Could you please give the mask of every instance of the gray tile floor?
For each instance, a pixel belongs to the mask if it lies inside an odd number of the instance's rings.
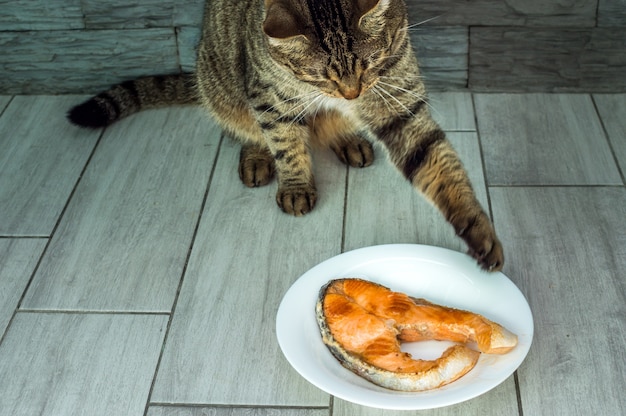
[[[408,413],[365,408],[329,396],[300,377],[283,358],[275,338],[275,314],[284,293],[301,274],[319,262],[347,250],[383,243],[423,243],[464,251],[465,247],[437,212],[416,194],[380,153],[374,165],[364,170],[348,169],[327,152],[314,153],[320,200],[314,212],[301,219],[281,214],[274,202],[275,184],[256,189],[244,188],[236,174],[238,150],[198,108],[172,108],[141,113],[102,131],[85,131],[66,124],[63,114],[84,96],[0,96],[0,415],[299,416],[390,416]],[[462,404],[418,413],[426,415],[618,415],[626,408],[626,203],[626,95],[578,95],[433,93],[433,111],[462,157],[484,206],[489,207],[507,254],[505,272],[525,293],[535,317],[535,340],[527,358],[516,373],[491,392]]]

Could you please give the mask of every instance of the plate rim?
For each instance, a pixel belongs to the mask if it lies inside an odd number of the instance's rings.
[[[291,366],[307,381],[328,394],[356,404],[377,408],[399,410],[423,410],[452,405],[477,397],[493,389],[508,379],[524,361],[529,351],[534,335],[534,325],[532,312],[526,298],[519,288],[502,272],[486,272],[479,268],[471,257],[457,251],[437,246],[418,244],[383,244],[359,248],[335,255],[315,265],[296,279],[285,293],[278,308],[276,316],[276,334],[281,351]],[[473,279],[477,281],[479,275],[484,276],[486,281],[490,279],[501,279],[499,284],[515,294],[524,309],[521,314],[525,318],[523,322],[525,326],[524,346],[520,334],[519,359],[515,361],[514,368],[496,383],[485,389],[470,389],[468,394],[460,395],[461,399],[434,401],[431,397],[436,395],[456,384],[454,383],[433,390],[411,393],[394,391],[377,386],[355,375],[362,383],[355,379],[360,384],[366,383],[368,388],[381,390],[381,394],[390,395],[399,399],[410,397],[416,400],[403,400],[399,403],[383,403],[372,400],[366,400],[329,388],[329,384],[321,383],[305,371],[295,358],[284,336],[283,326],[286,320],[286,308],[292,300],[292,296],[300,290],[302,286],[306,288],[310,280],[323,279],[315,275],[328,268],[332,269],[337,263],[354,261],[372,253],[376,254],[370,261],[390,260],[389,253],[393,253],[393,258],[409,258],[427,263],[433,263],[440,267],[451,267],[459,276],[467,273],[474,275]],[[336,278],[357,276],[346,276],[343,272],[338,275],[328,274],[311,297],[316,301],[320,288],[328,281]],[[343,367],[330,353],[319,337],[319,342],[325,351],[346,375],[351,372]],[[428,395],[430,399],[420,405],[419,398]],[[309,297],[301,302],[311,304]],[[310,317],[314,318],[314,307],[312,307]],[[315,321],[316,335],[320,333]],[[347,382],[339,377],[340,384]],[[401,291],[393,286],[392,290]],[[378,280],[369,278],[370,282]],[[457,305],[450,306],[463,307]]]

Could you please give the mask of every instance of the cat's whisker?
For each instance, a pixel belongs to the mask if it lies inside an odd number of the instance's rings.
[[[396,89],[414,97],[417,99],[421,100],[432,110],[437,114],[440,116],[441,115],[428,101],[426,96],[410,90],[391,84],[381,81],[378,82],[381,84]]]
[[[420,22],[409,25],[402,29],[400,30],[404,30],[409,31],[414,29],[417,27],[427,23],[436,19],[437,19],[444,15],[443,14],[441,15],[435,16],[431,18],[424,20]]]
[[[406,112],[412,116],[416,115],[404,104],[397,98],[392,94],[384,88],[380,86],[378,86],[379,91],[387,95],[388,96],[393,100]]]
[[[382,100],[390,111],[394,111],[394,109],[387,99],[379,92],[379,87],[375,85],[371,90],[380,98],[382,99]]]
[[[298,106],[294,107],[291,111],[296,111],[300,107],[304,106],[296,116],[292,120],[288,125],[289,126],[293,125],[295,122],[299,122],[301,120],[307,115],[307,111],[311,106],[320,101],[323,97],[323,93],[316,92],[316,96],[308,102],[301,102]]]
[[[313,113],[313,120],[314,122],[317,115],[320,111],[321,110],[326,107],[331,107],[333,106],[328,104],[328,103],[331,98],[324,96],[321,100],[317,101],[317,105],[314,112]]]
[[[287,110],[285,113],[291,113],[298,110],[302,107],[307,105],[310,101],[309,102],[309,98],[315,98],[322,93],[316,91],[312,91],[307,93],[284,100],[277,104],[277,105],[291,102],[296,101],[296,105]]]
[[[426,98],[424,95],[414,91],[409,90],[405,88],[392,84],[385,82],[379,80],[379,84],[387,86],[403,92],[416,98],[420,99],[424,99]]]
[[[424,79],[423,78],[422,74],[416,75],[418,74],[412,74],[409,76],[384,76],[382,75],[378,77],[380,78],[396,80],[402,80],[404,81],[413,79],[418,80]]]
[[[383,60],[387,60],[392,58],[403,57],[406,55],[402,54],[396,54],[394,55],[390,55],[383,58]]]
[[[277,103],[268,108],[259,115],[262,116],[269,112],[276,110],[278,106],[291,102],[307,98],[315,95],[319,93],[316,91],[312,91],[310,92],[304,93],[284,100]],[[289,110],[292,111],[299,107],[297,106]],[[302,103],[298,104],[302,105]]]
[[[379,53],[383,52],[386,49],[382,48],[374,51],[365,58],[368,59],[369,59],[376,54]]]

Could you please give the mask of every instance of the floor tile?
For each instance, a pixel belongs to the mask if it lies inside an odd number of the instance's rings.
[[[608,134],[608,136],[616,157],[621,168],[622,174],[626,173],[626,94],[616,94],[612,95],[604,94],[599,94],[592,96],[595,102],[604,126]]]
[[[471,92],[434,92],[429,94],[430,113],[445,131],[475,131],[476,127],[474,111]]]
[[[485,159],[487,180],[490,185],[576,185],[621,184],[621,179],[591,99],[589,95],[575,94],[475,94],[475,100],[479,131]]]
[[[170,312],[174,300],[199,214],[221,133],[199,108],[173,108],[142,113],[120,122],[107,130],[84,175],[68,207],[23,303],[24,308],[31,309]]]
[[[307,382],[286,362],[276,342],[275,315],[286,290],[310,267],[345,250],[375,244],[404,242],[434,244],[465,252],[465,246],[439,212],[414,191],[379,150],[375,164],[365,169],[347,169],[329,152],[315,153],[319,198],[316,210],[301,219],[282,214],[275,204],[276,181],[263,188],[247,189],[237,176],[238,145],[220,139],[219,129],[207,121],[201,109],[173,109],[142,113],[102,131],[89,132],[67,125],[62,113],[82,97],[0,97],[0,414],[18,415],[257,416],[400,416],[411,413],[370,409],[332,398]],[[624,95],[585,95],[436,93],[431,95],[452,143],[458,150],[484,207],[489,199],[507,258],[504,271],[528,298],[535,318],[535,339],[529,355],[513,377],[486,394],[458,405],[421,412],[426,416],[620,414],[626,367],[626,281],[622,273],[626,265],[626,190],[624,183]],[[486,189],[482,166],[505,179]],[[14,311],[34,269],[38,269],[18,313]],[[18,202],[28,208],[21,217],[8,215]],[[473,103],[481,109],[478,130],[473,123]],[[169,312],[175,303],[175,312],[165,341]],[[5,238],[18,232],[35,238]]]
[[[500,237],[509,254],[505,272],[520,288],[527,298],[534,316],[535,334],[530,353],[518,371],[523,412],[528,415],[551,414],[587,414],[610,415],[623,413],[623,392],[626,388],[626,352],[623,347],[626,343],[626,283],[623,272],[626,266],[626,189],[622,187],[551,188],[494,188],[490,189],[496,226],[500,231]]]
[[[240,147],[228,141],[223,144],[215,174],[219,181],[213,181],[179,298],[151,402],[157,403],[223,404],[277,406],[328,406],[328,396],[307,382],[291,368],[279,349],[274,328],[277,309],[285,292],[300,275],[318,263],[340,253],[346,169],[330,152],[315,154],[318,191],[318,204],[311,213],[299,218],[286,215],[279,210],[275,203],[276,182],[260,188],[248,189],[242,185],[236,173]]]
[[[304,409],[286,408],[282,409],[260,408],[223,408],[201,407],[165,407],[153,406],[149,408],[147,416],[329,416],[329,409]]]
[[[167,323],[167,316],[149,315],[42,314],[18,313],[0,347],[0,356],[12,359],[0,358],[0,408],[3,414],[15,416],[107,415],[143,416],[152,378],[159,355]]]
[[[35,267],[47,242],[47,239],[0,239],[0,339],[14,312],[29,281]]]
[[[95,145],[100,132],[81,130],[71,125],[65,118],[65,112],[74,104],[81,101],[82,97],[72,96],[16,96],[0,117],[0,219],[0,236],[49,236],[53,229]]]
[[[413,414],[421,416],[461,416],[476,415],[487,416],[491,415],[496,416],[509,415],[514,416],[518,415],[518,409],[516,399],[515,384],[512,376],[501,384],[490,391],[476,398],[457,404],[440,408],[415,411],[377,409],[365,407],[351,403],[335,398],[333,408],[333,416],[405,416],[408,414]]]
[[[344,251],[367,246],[394,243],[416,243],[440,246],[463,252],[467,251],[465,243],[459,238],[440,212],[408,183],[386,157],[379,156],[372,166],[362,170],[351,169],[349,174],[348,203],[346,213],[345,238]],[[457,151],[467,170],[478,197],[486,210],[488,206],[478,142],[476,133],[468,132],[452,132],[448,134],[450,141]],[[379,150],[378,155],[385,154]]]

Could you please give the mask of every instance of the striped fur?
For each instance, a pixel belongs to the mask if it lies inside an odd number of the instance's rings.
[[[275,173],[278,180],[277,204],[288,214],[303,215],[315,207],[317,195],[310,153],[311,146],[331,148],[343,162],[356,167],[369,166],[373,160],[372,146],[364,137],[375,136],[386,147],[391,161],[415,188],[424,194],[442,213],[468,245],[471,253],[485,269],[499,270],[503,263],[503,252],[490,220],[478,202],[459,159],[441,130],[429,115],[426,94],[408,35],[408,21],[404,0],[208,0],[195,74],[149,77],[121,84],[70,110],[69,117],[74,123],[89,127],[104,126],[142,109],[173,104],[199,104],[206,108],[232,137],[243,142],[238,173],[245,185],[252,187],[266,185]]]
[[[195,88],[195,78],[193,74],[177,74],[175,75],[145,77],[119,84],[104,92],[71,109],[68,113],[69,120],[76,125],[93,128],[103,127],[109,125],[118,120],[145,109],[178,104],[200,104]]]

